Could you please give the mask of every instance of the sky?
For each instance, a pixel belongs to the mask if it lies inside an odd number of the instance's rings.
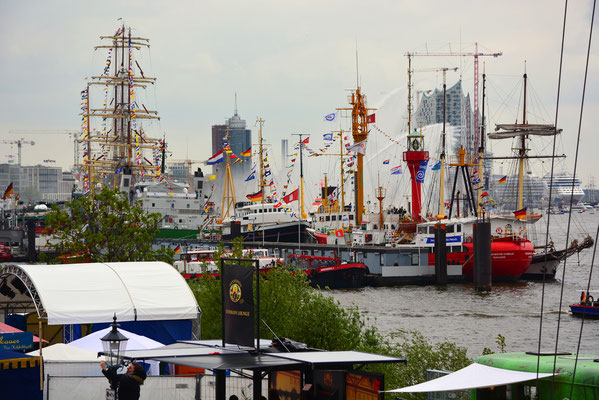
[[[255,122],[258,117],[265,119],[264,136],[274,156],[279,152],[281,139],[297,140],[296,133],[310,134],[315,148],[322,145],[322,135],[330,130],[349,127],[347,118],[330,124],[322,117],[340,107],[347,107],[347,97],[358,81],[368,100],[368,106],[377,108],[377,129],[404,143],[400,125],[405,124],[407,96],[407,52],[474,51],[474,42],[483,53],[504,52],[501,57],[480,57],[488,78],[488,130],[500,122],[513,122],[519,115],[521,78],[525,62],[530,85],[529,122],[554,123],[564,5],[563,0],[497,1],[335,1],[160,1],[60,1],[0,2],[0,46],[3,55],[0,70],[0,129],[3,141],[23,138],[36,143],[22,145],[24,166],[55,159],[55,165],[70,167],[73,163],[73,138],[64,132],[80,132],[80,92],[85,86],[85,77],[101,74],[107,54],[93,47],[100,44],[99,35],[111,35],[123,21],[135,34],[150,39],[151,48],[138,58],[146,75],[156,77],[158,82],[140,100],[159,112],[161,120],[147,129],[155,138],[165,134],[174,159],[204,160],[212,156],[209,144],[212,125],[224,123],[234,112],[236,95],[239,114],[256,133]],[[558,124],[565,131],[557,144],[569,158],[558,167],[571,172],[575,156],[592,0],[582,0],[569,3]],[[578,174],[586,185],[597,170],[599,111],[599,50],[597,40],[593,41],[581,131]],[[441,67],[459,67],[458,72],[448,72],[447,83],[452,86],[461,75],[465,91],[473,92],[473,57],[414,57],[414,91],[431,90],[442,85],[442,74],[429,70]],[[373,165],[392,154],[400,158],[402,151],[377,133]],[[315,178],[324,170],[333,174],[334,163],[312,160],[306,165]],[[0,164],[16,153],[16,146],[0,142]],[[510,144],[492,144],[495,154],[509,153]],[[550,144],[540,144],[539,152],[551,152]]]

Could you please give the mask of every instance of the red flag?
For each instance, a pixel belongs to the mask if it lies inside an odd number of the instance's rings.
[[[308,144],[309,142],[309,137],[308,137],[301,142],[303,144]]]
[[[344,235],[343,231],[344,230],[340,229],[336,231],[336,237],[343,237]]]
[[[372,114],[367,116],[367,123],[375,123],[375,115],[374,113]]]
[[[299,200],[299,189],[297,189],[295,190],[289,194],[283,197],[282,200],[287,204],[293,201]]]
[[[489,193],[487,192],[483,192],[481,195],[481,197],[484,197],[489,196]]]

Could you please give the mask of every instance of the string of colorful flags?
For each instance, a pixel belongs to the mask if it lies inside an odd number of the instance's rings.
[[[88,94],[89,88],[87,87],[81,91],[81,99],[80,108],[82,117],[81,124],[81,128],[82,152],[83,164],[86,165],[83,169],[82,177],[83,183],[83,187],[84,191],[90,190],[90,183],[89,166],[86,164],[89,164],[89,149],[87,140],[88,138],[88,117],[87,113],[88,105]]]

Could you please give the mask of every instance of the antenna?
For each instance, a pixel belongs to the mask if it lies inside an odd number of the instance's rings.
[[[235,91],[235,102],[234,115],[238,115],[237,99],[237,94]]]
[[[356,77],[356,87],[357,89],[360,85],[359,84],[359,70],[358,55],[358,51],[357,38],[356,40]]]

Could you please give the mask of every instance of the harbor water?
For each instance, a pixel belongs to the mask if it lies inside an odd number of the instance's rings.
[[[396,330],[417,330],[434,343],[450,341],[467,348],[469,357],[478,357],[486,346],[494,351],[499,351],[495,342],[498,334],[505,336],[506,351],[538,351],[541,318],[542,282],[522,281],[508,284],[494,284],[491,292],[476,292],[472,284],[450,284],[445,287],[427,286],[369,287],[353,290],[333,290],[328,292],[345,307],[356,305],[367,320],[368,324],[375,325],[382,334],[390,338]],[[556,348],[556,339],[558,351],[577,352],[582,319],[571,314],[568,306],[580,300],[581,290],[587,287],[593,251],[592,247],[567,259],[564,278],[564,261],[560,263],[555,280],[545,283],[541,338],[541,352],[553,352]],[[572,214],[570,239],[579,238],[588,233],[594,240],[599,220],[599,211]],[[580,353],[599,354],[599,320],[584,320],[580,346]],[[565,247],[568,214],[551,216],[550,236],[558,249]],[[599,297],[599,268],[594,268],[589,292],[595,298]],[[562,280],[564,284],[560,309],[560,295],[562,291]],[[544,232],[539,220],[537,229]]]

